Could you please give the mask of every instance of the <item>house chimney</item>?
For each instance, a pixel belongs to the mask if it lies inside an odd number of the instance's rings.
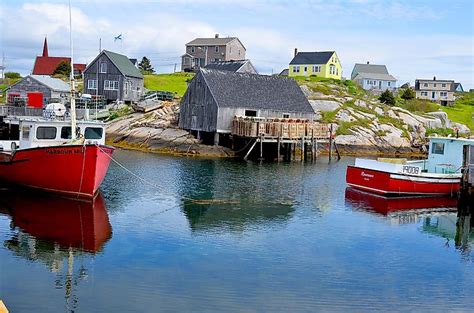
[[[367,64],[369,64],[369,61],[367,61]]]
[[[47,38],[45,37],[43,49],[43,53],[42,56],[44,57],[48,57],[48,51]]]
[[[219,34],[215,34],[215,37],[216,39],[219,38]]]
[[[434,76],[433,78],[434,82],[436,80],[436,76]]]
[[[296,56],[298,52],[298,50],[296,47],[294,50],[294,56]]]

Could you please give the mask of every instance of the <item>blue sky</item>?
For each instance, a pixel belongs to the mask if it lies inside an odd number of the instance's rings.
[[[236,2],[221,0],[183,0],[139,1],[126,0],[80,1],[72,0],[73,12],[75,57],[78,62],[90,62],[99,49],[99,38],[102,38],[102,48],[126,54],[130,57],[140,58],[146,54],[158,72],[171,72],[183,53],[185,43],[196,37],[207,37],[218,33],[222,36],[238,36],[247,48],[247,56],[262,73],[278,72],[287,67],[295,47],[302,51],[314,51],[335,50],[341,59],[345,76],[349,76],[354,63],[386,64],[393,75],[402,83],[409,81],[413,84],[415,78],[429,78],[436,75],[439,79],[452,79],[462,82],[465,88],[474,88],[474,3],[468,0],[452,1],[414,1],[398,0],[386,1],[364,0],[329,1],[311,0],[288,1],[266,0],[241,0]],[[5,55],[7,69],[27,74],[31,71],[35,56],[41,53],[44,36],[48,36],[50,55],[68,55],[68,30],[67,1],[20,1],[4,0],[0,5],[0,49]],[[113,36],[123,33],[123,41],[114,43]]]

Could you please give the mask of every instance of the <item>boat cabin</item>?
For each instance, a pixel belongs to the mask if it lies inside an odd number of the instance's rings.
[[[427,172],[432,173],[448,174],[453,173],[460,173],[463,166],[463,155],[465,146],[474,146],[474,139],[444,137],[443,137],[431,137],[429,145],[429,154],[424,168]]]
[[[61,145],[71,143],[71,125],[69,120],[62,121],[42,119],[32,119],[8,119],[3,121],[10,125],[10,130],[9,134],[10,138],[3,138],[0,141],[0,150],[6,151],[10,151],[18,149],[23,149]],[[103,123],[94,121],[77,121],[78,144],[86,143],[87,144],[105,144],[105,132]],[[15,133],[12,129],[17,129]]]

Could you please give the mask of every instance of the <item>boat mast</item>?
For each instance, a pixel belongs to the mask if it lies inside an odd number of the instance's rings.
[[[70,107],[71,121],[71,139],[72,141],[76,140],[76,118],[75,95],[75,88],[73,60],[73,48],[72,29],[72,25],[71,4],[71,0],[69,0],[69,16],[70,38],[70,55],[71,59],[70,63],[71,67],[70,78],[70,101],[71,109]]]

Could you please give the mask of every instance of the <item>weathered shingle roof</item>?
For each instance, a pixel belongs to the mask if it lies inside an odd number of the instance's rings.
[[[289,74],[289,69],[285,68],[287,69],[283,69],[279,74],[281,76],[288,76]]]
[[[294,57],[290,63],[290,65],[317,64],[326,64],[334,53],[336,51],[324,51],[320,52],[298,52],[295,57]]]
[[[51,89],[55,91],[64,92],[69,92],[70,90],[70,85],[62,80],[57,78],[52,77],[47,75],[28,75],[28,76],[24,78],[30,77],[45,85]]]
[[[191,46],[207,46],[224,45],[238,38],[234,37],[225,37],[223,38],[197,38],[187,43],[186,45]]]
[[[364,73],[383,74],[389,74],[389,73],[385,65],[367,64],[360,64],[356,63],[354,67],[353,72],[360,73]]]
[[[229,61],[219,61],[213,62],[204,67],[210,69],[226,71],[236,72],[246,64],[250,62],[249,60],[233,60]]]
[[[200,73],[204,78],[219,107],[249,108],[275,110],[285,112],[289,112],[313,113],[315,112],[297,84],[293,79],[271,76],[243,73],[234,73],[223,71],[205,69],[201,69]]]
[[[133,77],[139,78],[143,78],[143,75],[141,73],[133,64],[128,58],[127,56],[116,53],[110,51],[104,50],[103,52],[112,62],[119,70],[123,75]]]

